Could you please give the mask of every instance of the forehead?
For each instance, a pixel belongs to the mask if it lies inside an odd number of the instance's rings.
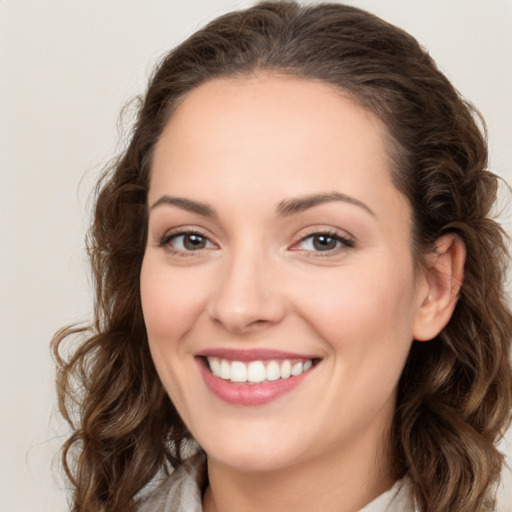
[[[220,78],[204,83],[186,95],[171,117],[155,148],[150,189],[150,201],[160,193],[189,194],[191,190],[203,200],[209,200],[213,189],[251,197],[261,194],[268,198],[275,194],[275,202],[281,197],[336,190],[375,203],[380,201],[383,195],[394,196],[398,194],[390,178],[390,160],[387,150],[387,132],[382,122],[341,90],[323,82],[260,73],[240,78]]]
[[[369,111],[364,108],[343,89],[321,81],[275,74],[268,72],[259,72],[239,77],[223,77],[210,80],[193,89],[181,99],[167,124],[164,133],[172,133],[175,138],[180,131],[185,139],[186,132],[199,134],[212,127],[221,126],[225,129],[232,128],[244,128],[243,132],[237,134],[237,139],[244,134],[248,137],[261,135],[260,142],[272,126],[281,130],[281,143],[294,137],[296,141],[305,136],[310,141],[324,139],[326,145],[331,142],[340,142],[340,138],[355,139],[359,133],[357,129],[339,132],[341,124],[348,124],[365,131],[369,143],[375,142],[379,145],[383,144],[387,136],[387,130],[381,121]],[[223,132],[218,132],[219,143]],[[333,127],[337,134],[327,128]]]

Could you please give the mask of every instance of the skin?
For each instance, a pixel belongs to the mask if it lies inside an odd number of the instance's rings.
[[[170,119],[155,149],[148,200],[150,210],[148,240],[141,273],[141,295],[150,348],[160,379],[191,433],[207,453],[210,485],[204,497],[205,511],[295,510],[356,511],[393,485],[395,479],[389,470],[385,445],[394,410],[397,384],[413,339],[431,339],[448,320],[456,300],[457,282],[462,281],[463,247],[453,236],[441,240],[437,251],[418,272],[411,253],[411,211],[407,200],[395,189],[390,176],[385,131],[379,120],[334,88],[321,83],[260,73],[246,78],[212,80],[190,92]],[[228,404],[212,394],[202,379],[195,356],[204,349],[219,348],[273,349],[313,355],[321,361],[298,387],[268,404],[250,407]],[[344,196],[283,215],[279,208],[285,202],[314,194],[325,195],[335,192]],[[314,234],[325,233],[343,239],[330,250],[316,250]],[[182,232],[200,232],[203,245],[197,250],[189,249]],[[163,201],[164,195],[208,205],[210,212],[189,210],[190,203]]]

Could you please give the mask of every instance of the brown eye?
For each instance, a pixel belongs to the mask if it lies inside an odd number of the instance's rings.
[[[215,245],[206,237],[198,233],[191,232],[185,233],[181,233],[175,234],[164,237],[161,242],[161,246],[165,246],[177,252],[189,252],[198,251],[204,249],[210,249],[215,248]]]
[[[319,234],[321,235],[316,235],[312,237],[312,244],[315,250],[320,251],[326,251],[335,249],[338,247],[339,241],[335,237],[323,234]]]
[[[354,248],[354,244],[353,240],[334,233],[324,232],[317,232],[319,233],[314,233],[304,238],[295,246],[295,250],[302,250],[313,254],[316,253],[328,253],[335,254],[344,249]]]
[[[206,238],[200,235],[196,234],[190,234],[186,235],[183,235],[183,245],[186,250],[195,250],[202,249],[206,247]]]

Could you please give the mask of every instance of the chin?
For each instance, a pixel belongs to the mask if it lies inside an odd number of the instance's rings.
[[[252,448],[242,452],[239,450],[218,452],[220,450],[206,451],[208,459],[229,467],[238,472],[243,472],[250,473],[255,472],[259,473],[274,472],[290,467],[296,460],[296,456],[294,457],[285,453],[271,453],[268,448],[264,451]]]
[[[220,434],[216,437],[210,432],[205,443],[199,443],[205,451],[209,459],[216,462],[242,472],[268,472],[277,471],[297,463],[301,452],[296,443],[289,438],[288,439],[277,436],[272,437],[261,433],[253,435],[242,435],[240,431],[235,434]]]

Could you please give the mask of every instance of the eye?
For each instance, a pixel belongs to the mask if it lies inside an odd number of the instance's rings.
[[[205,249],[211,249],[217,247],[205,236],[196,232],[181,232],[167,235],[163,237],[160,243],[161,246],[165,246],[175,252],[190,252],[199,251]]]
[[[354,242],[351,240],[336,233],[322,232],[324,233],[314,233],[304,238],[294,245],[293,250],[301,250],[311,252],[333,252],[335,253],[346,248],[354,247]]]

